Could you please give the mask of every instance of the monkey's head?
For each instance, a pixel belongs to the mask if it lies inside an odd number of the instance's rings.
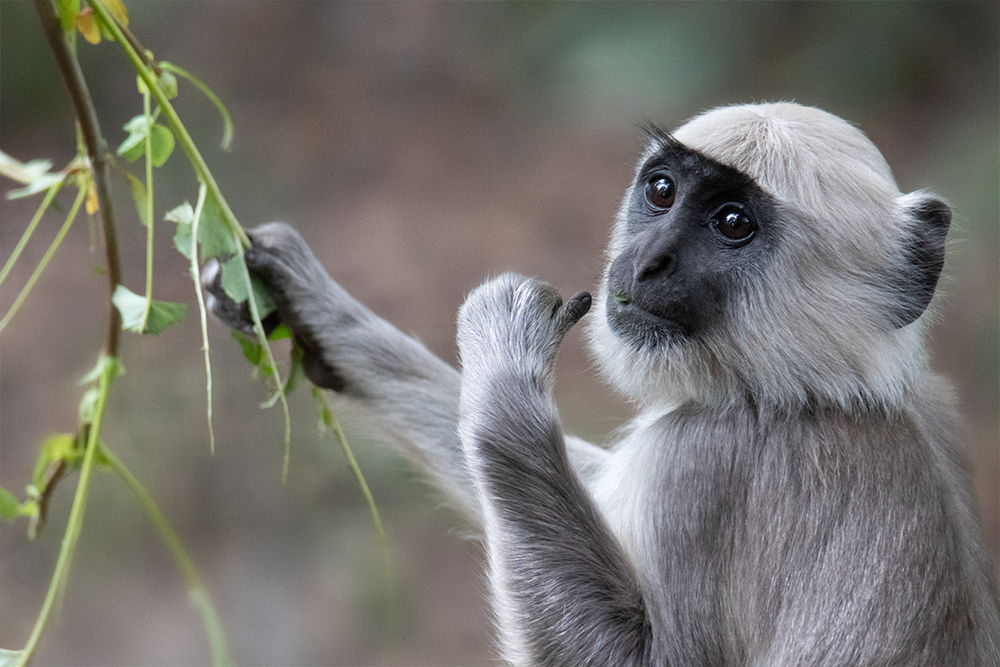
[[[951,216],[948,204],[928,193],[901,194],[883,157],[861,131],[829,113],[791,103],[726,107],[700,115],[670,135],[654,128],[616,220],[588,334],[606,377],[634,400],[677,405],[691,400],[718,406],[748,401],[782,410],[828,405],[889,410],[900,404],[926,365],[922,341],[923,315],[931,300],[944,262],[945,239]]]

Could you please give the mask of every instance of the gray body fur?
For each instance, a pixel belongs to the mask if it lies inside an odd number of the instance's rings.
[[[928,370],[922,340],[924,303],[906,306],[910,285],[920,281],[897,267],[913,264],[936,280],[939,269],[919,248],[941,246],[949,217],[945,205],[928,193],[901,195],[880,155],[860,132],[829,114],[791,104],[729,107],[704,114],[649,148],[639,167],[675,139],[702,158],[738,169],[761,188],[774,214],[759,231],[766,255],[725,299],[723,324],[653,342],[615,332],[608,324],[610,266],[635,243],[629,191],[616,224],[588,332],[604,375],[642,409],[607,450],[563,434],[552,394],[553,366],[561,337],[590,308],[590,295],[580,294],[563,304],[553,287],[508,273],[472,291],[458,316],[461,374],[357,302],[329,277],[295,231],[278,223],[255,229],[248,264],[268,284],[306,356],[309,377],[370,413],[388,439],[423,468],[484,533],[496,617],[504,658],[518,665],[832,666],[1000,666],[1000,618],[970,499],[950,389]],[[239,324],[219,296],[214,309],[234,325]],[[205,283],[218,282],[211,266]],[[933,234],[918,224],[933,220]]]

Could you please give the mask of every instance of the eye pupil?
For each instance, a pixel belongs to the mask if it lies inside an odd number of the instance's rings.
[[[646,191],[647,201],[655,208],[663,210],[670,208],[674,203],[676,191],[675,183],[668,177],[664,176],[655,176],[648,181]]]
[[[754,222],[746,212],[734,206],[727,206],[718,212],[713,220],[716,228],[721,235],[732,241],[744,241],[749,239],[754,233],[756,229]]]

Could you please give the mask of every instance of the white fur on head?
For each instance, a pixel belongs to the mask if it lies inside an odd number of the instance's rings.
[[[606,376],[629,397],[643,404],[675,405],[692,400],[719,406],[744,402],[749,395],[761,406],[792,411],[808,404],[891,410],[900,404],[925,366],[920,319],[906,327],[892,328],[885,318],[895,297],[884,276],[905,261],[910,195],[902,196],[883,157],[863,133],[842,119],[818,109],[783,103],[723,107],[696,117],[672,134],[678,141],[712,159],[744,172],[779,202],[775,219],[765,221],[778,235],[768,267],[763,273],[743,276],[744,289],[730,298],[726,325],[709,334],[667,350],[638,350],[612,333],[604,316],[607,298],[605,277],[597,296],[589,330],[592,347]],[[608,253],[608,267],[621,250],[625,239],[625,211],[619,214]]]

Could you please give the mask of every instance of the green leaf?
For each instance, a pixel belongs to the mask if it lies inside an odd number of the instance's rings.
[[[262,279],[256,275],[250,274],[252,291],[256,303],[259,316],[262,320],[272,313],[277,310],[277,305]],[[271,340],[278,340],[272,337]]]
[[[28,656],[24,650],[14,651],[4,649],[0,649],[0,667],[18,667],[27,663]]]
[[[82,452],[75,449],[75,442],[73,436],[69,434],[59,434],[47,438],[43,443],[36,462],[32,477],[32,482],[37,489],[45,489],[45,473],[51,464],[62,459],[71,464],[82,456]]]
[[[285,339],[290,339],[292,335],[290,330],[285,323],[281,323],[268,335],[267,339],[273,341]]]
[[[85,424],[89,424],[93,422],[96,412],[100,394],[97,387],[91,387],[84,393],[78,406],[78,416],[81,423]]]
[[[307,377],[304,370],[304,351],[299,345],[293,345],[291,352],[291,364],[287,380],[284,388],[284,392],[286,396],[292,393]]]
[[[123,320],[122,329],[141,333],[143,324],[146,317],[147,303],[147,298],[136,294],[122,285],[118,285],[113,295],[112,301],[121,314]]]
[[[269,377],[273,372],[267,363],[267,356],[265,351],[256,338],[252,338],[244,335],[236,331],[232,331],[232,337],[238,341],[244,356],[255,368],[254,372],[256,377],[258,370],[263,372],[264,377]]]
[[[143,114],[131,118],[123,127],[129,134],[116,150],[117,155],[125,157],[128,161],[132,162],[145,154],[145,142],[147,134],[150,134],[151,148],[151,154],[150,158],[154,166],[159,167],[170,157],[175,145],[175,139],[172,132],[165,126],[154,122]]]
[[[165,126],[157,123],[152,125],[151,140],[151,159],[154,166],[159,167],[163,165],[173,152],[175,145],[175,139],[173,133]]]
[[[177,79],[170,71],[163,70],[158,78],[158,82],[160,87],[168,99],[173,99],[177,97],[178,93]]]
[[[47,190],[55,184],[64,180],[67,175],[57,172],[55,173],[45,173],[35,178],[25,187],[13,190],[7,192],[6,198],[11,200],[28,197]]]
[[[154,300],[146,324],[146,329],[143,333],[157,335],[170,326],[178,323],[186,319],[188,311],[188,306],[182,303],[159,301]]]
[[[241,244],[228,227],[220,204],[214,195],[209,191],[206,197],[198,227],[198,240],[201,245],[201,252],[203,260],[216,257],[237,255]]]
[[[186,201],[181,205],[176,207],[164,215],[164,221],[174,222],[178,224],[192,225],[194,221],[194,210],[190,203]]]
[[[244,261],[240,255],[236,255],[221,264],[221,285],[228,296],[238,303],[242,303],[248,300],[249,296],[246,285],[247,271]],[[250,275],[250,282],[259,317],[263,319],[276,310],[277,306],[273,298],[262,280],[254,275]]]
[[[9,521],[13,521],[22,515],[21,509],[21,505],[14,494],[0,486],[0,520]]]
[[[130,134],[116,150],[116,154],[120,156],[124,156],[131,162],[144,154],[145,150],[144,140],[149,130],[149,120],[143,113],[129,120],[122,128]]]
[[[191,237],[194,219],[194,210],[188,202],[187,202],[173,209],[166,214],[164,218],[167,221],[177,223],[177,228],[173,240],[174,245],[181,254],[188,259],[192,259],[191,254]]]
[[[94,367],[85,375],[79,380],[78,385],[82,386],[98,380],[103,375],[105,368],[110,365],[114,365],[112,379],[126,374],[124,366],[118,358],[106,356],[102,353]]]
[[[187,306],[184,304],[152,300],[149,305],[147,298],[136,294],[122,285],[118,285],[111,299],[122,315],[124,330],[154,335],[158,334],[168,327],[185,319],[187,314]],[[142,327],[145,320],[145,328]]]
[[[125,172],[128,181],[130,186],[133,199],[136,205],[141,224],[147,228],[149,225],[146,202],[147,195],[145,186],[138,178],[129,172]]]
[[[221,285],[228,296],[233,299],[236,303],[244,303],[249,297],[249,293],[247,287],[247,270],[242,255],[236,254],[221,264]]]

